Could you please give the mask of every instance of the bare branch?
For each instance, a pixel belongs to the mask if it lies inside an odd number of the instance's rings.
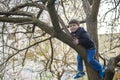
[[[27,6],[31,6],[32,8],[32,6],[35,7],[39,8],[40,9],[46,10],[46,8],[43,4],[33,3],[27,3],[23,4],[16,6],[9,11],[12,12],[13,12],[18,10]]]
[[[103,18],[105,18],[107,14],[115,9],[119,6],[120,2],[120,1],[114,6],[116,7],[114,7],[108,11],[103,15]]]
[[[14,18],[10,17],[12,18],[4,17],[0,17],[0,22],[4,22],[15,23],[24,23],[25,22],[30,23],[34,23],[37,27],[41,28],[41,29],[49,34],[53,35],[53,28],[47,25],[46,23],[42,22],[39,20],[35,18],[34,19],[32,18]]]
[[[65,8],[63,2],[65,1],[61,0],[61,6],[63,7],[63,11],[66,19],[67,19],[68,22],[69,20],[67,17],[67,13],[66,15]]]
[[[60,16],[58,15],[59,22],[60,22],[63,28],[63,29],[66,33],[66,35],[67,33],[70,37],[71,35],[67,27],[64,23]]]
[[[34,17],[34,15],[28,12],[18,11],[16,12],[0,12],[0,15],[4,15],[8,16],[13,15],[18,15],[23,16]]]
[[[88,1],[89,0],[85,0],[81,1],[83,2],[84,13],[85,11],[87,18],[90,14],[91,10],[90,5]]]
[[[38,12],[37,16],[37,20],[39,18],[43,11],[43,9],[42,9]],[[35,30],[35,23],[33,26],[32,32],[36,31]],[[48,0],[46,0],[41,1],[43,2],[44,5],[47,1]]]
[[[102,54],[106,53],[106,52],[114,50],[115,48],[119,48],[120,46],[120,45],[117,45],[113,47],[112,48],[105,51],[100,54]]]
[[[50,40],[51,52],[51,56],[49,66],[50,71],[52,71],[51,68],[51,64],[52,66],[54,56],[53,45],[51,38]]]
[[[22,65],[23,67],[26,59],[27,53],[29,49],[30,48],[28,48],[25,53],[22,63]]]

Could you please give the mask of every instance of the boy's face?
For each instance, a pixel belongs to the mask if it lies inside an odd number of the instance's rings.
[[[79,27],[80,26],[74,23],[71,24],[69,24],[69,27],[71,32],[75,32]]]

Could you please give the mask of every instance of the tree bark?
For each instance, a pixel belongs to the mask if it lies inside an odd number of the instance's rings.
[[[119,55],[115,57],[110,59],[108,63],[106,73],[105,71],[106,76],[105,74],[104,80],[113,80],[113,79],[115,72],[115,67],[116,67],[118,62],[120,62],[120,53]]]
[[[86,20],[87,30],[91,37],[95,42],[96,44],[97,50],[98,52],[98,40],[97,25],[97,16],[99,8],[100,0],[92,0],[92,4],[91,5],[90,1],[86,0],[83,0],[83,7],[86,14]],[[88,65],[87,62],[85,62],[88,75],[88,78],[91,80],[100,80],[100,77],[97,75],[99,74],[87,66]],[[97,55],[96,55],[98,59],[98,55],[99,55],[97,51]],[[93,7],[90,7],[91,6]]]

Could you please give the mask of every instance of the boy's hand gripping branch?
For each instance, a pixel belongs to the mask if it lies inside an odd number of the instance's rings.
[[[79,41],[75,34],[72,35],[73,40],[73,44],[78,45],[79,43]]]

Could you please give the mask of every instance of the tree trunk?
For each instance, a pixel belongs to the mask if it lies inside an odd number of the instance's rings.
[[[87,0],[83,0],[83,7],[86,14],[86,20],[87,30],[91,37],[95,42],[97,50],[97,54],[96,55],[98,60],[98,54],[99,56],[98,51],[98,40],[97,25],[97,16],[99,9],[100,0],[92,0],[92,4],[91,4],[90,4],[90,0],[89,1],[89,3]],[[86,59],[85,63],[88,75],[88,79],[91,80],[100,80],[100,77],[99,77],[97,72],[96,72],[91,68],[87,62],[87,61]],[[91,7],[90,5],[91,5],[93,6]]]
[[[85,64],[87,72],[88,78],[88,80],[100,80],[100,77],[99,77],[97,72],[94,71],[88,63],[87,60],[85,60]]]
[[[98,47],[98,43],[99,45],[98,41],[98,37],[97,24],[97,19],[93,20],[92,19],[90,16],[86,21],[87,28],[88,32],[89,33],[91,37],[94,41],[96,45],[97,52],[96,53],[96,59],[99,60]]]
[[[120,62],[120,54],[114,58],[111,58],[108,63],[107,67],[108,67],[105,73],[106,74],[104,80],[113,80],[113,79],[115,72],[115,67],[116,67],[118,62]]]

